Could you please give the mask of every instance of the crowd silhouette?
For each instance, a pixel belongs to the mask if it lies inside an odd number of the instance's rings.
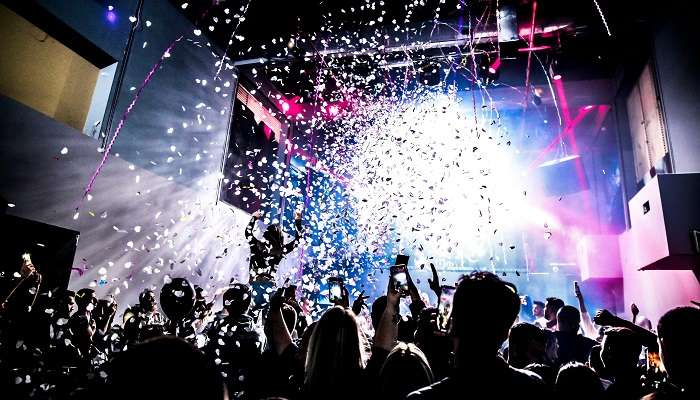
[[[429,287],[442,302],[446,291],[454,289],[450,317],[443,321],[441,304],[428,304],[407,272],[407,291],[390,279],[385,294],[368,305],[363,292],[352,303],[347,289],[314,320],[294,286],[268,289],[266,304],[256,304],[256,285],[234,281],[223,293],[223,310],[214,310],[203,290],[180,278],[166,283],[158,292],[148,289],[119,317],[115,298],[98,299],[93,289],[47,291],[41,288],[41,277],[27,258],[12,276],[5,277],[0,314],[0,395],[7,399],[147,398],[152,399],[350,399],[365,398],[398,399],[500,398],[605,399],[698,399],[698,361],[700,357],[700,309],[688,306],[667,310],[652,332],[650,321],[627,321],[604,309],[590,317],[578,285],[574,289],[579,305],[568,305],[556,298],[528,302],[514,285],[489,272],[474,272],[462,277],[453,289],[441,286],[435,266]],[[407,315],[399,313],[402,300],[409,304]],[[632,306],[635,317],[640,311]]]

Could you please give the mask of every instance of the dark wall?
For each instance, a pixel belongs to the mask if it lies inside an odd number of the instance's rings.
[[[697,16],[691,12],[676,12],[659,23],[654,40],[655,59],[660,89],[666,120],[674,169],[677,173],[700,172],[700,115],[699,111],[700,97],[700,49],[697,38]]]
[[[115,59],[120,59],[129,30],[130,25],[129,16],[133,15],[138,0],[113,0],[108,1],[98,0],[35,0],[38,5],[69,26],[79,34],[93,43]],[[116,19],[112,22],[107,19],[108,5],[113,5]],[[22,0],[28,3],[31,1]]]

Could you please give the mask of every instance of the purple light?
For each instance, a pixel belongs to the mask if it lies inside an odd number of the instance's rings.
[[[117,14],[112,10],[108,10],[106,13],[106,18],[109,23],[113,24],[116,22],[117,18]]]

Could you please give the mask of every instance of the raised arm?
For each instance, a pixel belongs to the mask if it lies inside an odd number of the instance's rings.
[[[575,293],[578,303],[581,316],[581,321],[585,335],[585,336],[593,338],[597,337],[597,333],[595,328],[592,322],[589,314],[586,308],[584,298],[579,286],[578,282],[574,282],[574,287]]]
[[[295,214],[295,236],[293,240],[285,245],[284,244],[283,250],[283,254],[287,254],[294,250],[298,245],[301,239],[303,231],[301,220],[301,214],[298,210]]]
[[[657,343],[657,336],[652,332],[631,322],[615,316],[607,310],[603,309],[598,311],[595,315],[593,319],[598,325],[628,328],[637,334],[645,346],[654,347]]]
[[[270,305],[269,314],[271,330],[271,339],[276,354],[281,355],[289,345],[293,344],[292,339],[283,317],[281,309],[283,301],[283,290],[285,289],[279,288],[270,300]]]
[[[420,314],[423,309],[427,307],[425,303],[420,296],[420,294],[407,268],[406,274],[409,294],[411,299],[411,303],[409,307],[412,315],[413,319],[417,321]]]
[[[398,305],[400,297],[399,292],[392,287],[391,277],[389,281],[387,292],[387,303],[375,333],[374,342],[374,346],[378,347],[387,351],[391,351],[396,343],[398,335],[398,323],[399,319],[398,310]]]
[[[252,214],[252,217],[250,221],[245,230],[245,236],[248,241],[251,245],[260,243],[259,242],[259,240],[253,235],[253,231],[255,227],[255,225],[257,221],[260,217],[260,213],[261,212],[257,211]]]

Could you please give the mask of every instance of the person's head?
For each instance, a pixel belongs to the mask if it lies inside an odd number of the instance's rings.
[[[224,292],[223,299],[224,308],[230,317],[237,317],[246,313],[250,306],[252,299],[250,286],[242,283],[234,283],[231,287]]]
[[[561,367],[557,376],[555,386],[555,393],[557,398],[584,399],[594,399],[603,394],[603,388],[601,380],[594,370],[584,364],[577,362],[570,362]]]
[[[684,386],[697,386],[697,363],[700,358],[700,315],[700,309],[689,307],[677,307],[666,312],[659,320],[657,327],[661,358],[672,382],[677,385]]]
[[[533,304],[533,316],[536,318],[540,318],[544,316],[545,305],[544,302],[540,301],[534,301]]]
[[[150,289],[144,289],[139,295],[139,304],[142,311],[147,312],[151,312],[156,311],[156,297],[154,291]]]
[[[75,300],[78,312],[92,311],[97,304],[97,298],[94,290],[89,288],[84,288],[77,291],[75,296]]]
[[[450,333],[454,340],[457,360],[471,358],[477,353],[481,356],[496,355],[497,351],[506,339],[509,331],[517,316],[520,308],[520,301],[515,286],[502,280],[497,276],[489,272],[473,272],[461,279],[454,295]]]
[[[263,234],[263,238],[269,242],[269,243],[275,247],[282,247],[284,239],[283,240],[283,235],[281,227],[279,224],[269,224]]]
[[[636,334],[628,328],[611,328],[606,330],[601,347],[600,357],[607,372],[613,375],[619,375],[635,371],[642,348],[641,342]]]
[[[116,304],[112,296],[107,298],[98,300],[98,302],[95,311],[94,318],[100,322],[104,322],[108,320],[113,314],[116,309]]]
[[[592,346],[590,353],[589,352],[588,364],[599,376],[603,377],[607,377],[609,375],[605,369],[605,366],[601,358],[601,354],[602,348],[600,344],[595,344],[597,345]]]
[[[287,329],[290,335],[294,332],[296,325],[297,317],[297,313],[295,309],[291,306],[287,304],[281,304],[281,313]],[[265,322],[264,329],[265,333],[268,337],[272,337],[272,320],[268,317]]]
[[[511,327],[508,339],[508,363],[515,368],[523,368],[528,365],[534,363],[540,363],[546,361],[545,349],[546,351],[546,338],[543,330],[535,325],[527,323],[519,323]]]
[[[580,321],[581,317],[580,313],[578,309],[570,305],[566,305],[561,307],[557,313],[557,326],[559,331],[566,333],[574,334],[578,333],[580,325]]]
[[[528,371],[533,372],[541,377],[547,387],[548,391],[552,389],[555,383],[556,377],[558,370],[551,365],[542,363],[532,363],[534,364],[527,365],[524,369]]]
[[[365,363],[365,347],[363,341],[364,337],[361,333],[353,312],[349,309],[337,305],[327,310],[318,321],[311,335],[307,353],[304,384],[310,388],[326,387],[330,385],[347,383],[348,379],[352,380],[357,378]]]
[[[549,321],[554,321],[560,308],[562,308],[565,304],[563,300],[555,297],[548,297],[546,300],[544,312],[544,317]]]
[[[68,325],[72,335],[71,339],[74,345],[84,351],[92,342],[92,339],[96,329],[96,325],[95,321],[90,314],[82,313],[78,312],[71,317]]]
[[[54,295],[56,299],[54,299],[56,311],[56,316],[61,318],[65,318],[71,314],[76,308],[76,303],[75,299],[76,293],[70,290],[61,290]]]
[[[218,400],[224,399],[225,393],[224,385],[220,375],[211,361],[200,351],[182,339],[174,337],[160,337],[145,341],[130,348],[116,357],[112,365],[112,371],[110,375],[111,387],[106,391],[107,395],[116,400],[136,397],[140,398],[167,399],[192,398]]]
[[[382,316],[387,304],[387,298],[384,294],[375,300],[372,305],[371,309],[371,313],[372,327],[376,330],[378,326]]]
[[[544,329],[543,331],[545,338],[546,343],[545,348],[546,363],[550,365],[556,365],[558,360],[558,356],[559,346],[555,333],[548,329]]]
[[[399,342],[390,353],[387,357],[380,371],[379,383],[380,387],[381,398],[390,399],[403,399],[411,392],[421,388],[432,384],[434,380],[433,374],[430,366],[424,354],[416,345],[409,343]]]

